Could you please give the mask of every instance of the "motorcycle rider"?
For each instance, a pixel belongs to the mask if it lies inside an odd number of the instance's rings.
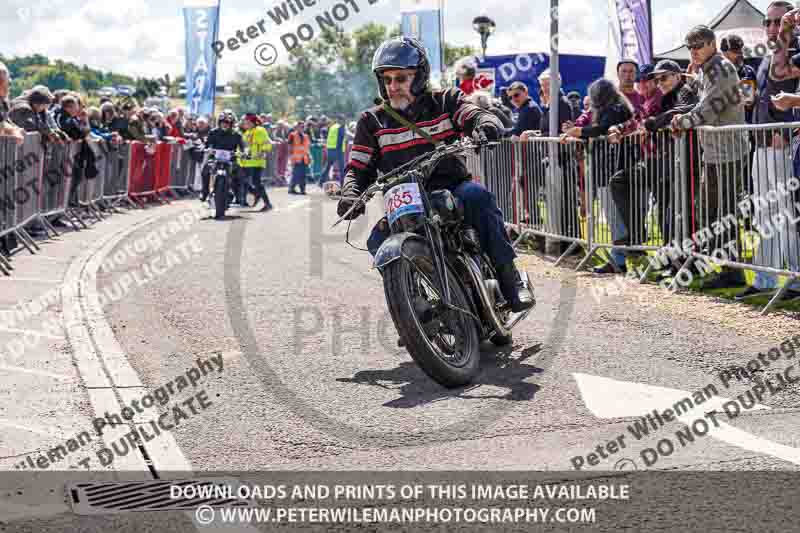
[[[232,152],[231,156],[236,151],[245,152],[245,147],[242,135],[232,128],[236,122],[235,116],[230,111],[225,111],[218,116],[217,123],[218,127],[211,130],[208,136],[206,145],[208,149],[217,150],[226,150]],[[203,188],[201,201],[205,201],[209,193],[210,169],[207,164],[203,171]],[[224,191],[215,191],[216,194],[223,194],[227,196],[228,190]],[[231,185],[229,180],[226,188]],[[223,217],[214,217],[221,220]],[[233,178],[229,174],[228,179]]]
[[[456,141],[462,132],[466,135],[476,134],[481,140],[497,141],[503,126],[493,114],[467,101],[465,96],[459,89],[433,90],[429,87],[430,65],[425,49],[417,40],[402,36],[385,41],[375,53],[372,66],[382,96],[396,112],[436,139],[449,143]],[[427,190],[448,189],[464,203],[464,222],[478,231],[483,249],[494,263],[502,293],[515,313],[531,308],[535,304],[529,291],[524,285],[514,264],[515,254],[504,227],[503,215],[497,207],[494,195],[478,183],[472,182],[462,157],[450,157],[441,162],[426,185]],[[358,122],[338,208],[339,216],[343,216],[367,187],[376,180],[378,171],[385,173],[412,159],[435,149],[431,143],[395,119],[379,105],[362,113]],[[390,235],[384,218],[373,230],[368,242],[370,253],[374,256],[380,245]],[[365,212],[363,204],[347,217],[354,218]]]

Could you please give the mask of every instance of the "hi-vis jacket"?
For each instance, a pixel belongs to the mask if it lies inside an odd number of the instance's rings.
[[[342,195],[358,194],[367,188],[377,177],[378,171],[385,173],[420,155],[434,150],[434,145],[390,116],[380,105],[363,112],[357,125],[343,186]],[[452,88],[447,90],[429,92],[419,96],[411,106],[400,114],[437,140],[451,144],[463,134],[470,135],[477,126],[489,123],[502,132],[502,124],[492,113],[466,101],[464,94],[458,89]],[[434,172],[428,185],[429,190],[446,188],[471,179],[463,157],[452,157],[442,161]]]
[[[297,131],[294,131],[288,135],[288,142],[290,146],[290,160],[293,164],[296,163],[303,162],[307,165],[311,165],[310,150],[310,136],[303,132],[301,140],[300,135]]]
[[[266,130],[262,126],[258,126],[245,131],[242,135],[249,152],[250,158],[240,158],[239,165],[244,168],[252,167],[259,168],[266,168],[266,154],[272,151],[272,143]]]

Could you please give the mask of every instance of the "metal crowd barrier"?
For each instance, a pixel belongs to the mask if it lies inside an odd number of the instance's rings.
[[[521,230],[515,246],[529,234],[570,243],[556,264],[579,246],[587,250],[577,269],[584,269],[595,255],[606,255],[606,261],[619,271],[628,255],[649,255],[646,267],[636,269],[642,283],[655,268],[675,268],[672,289],[690,267],[704,275],[713,272],[715,264],[726,269],[755,272],[757,287],[776,291],[763,311],[767,312],[789,288],[800,290],[800,146],[799,123],[755,126],[703,127],[676,136],[667,130],[649,134],[634,133],[612,143],[606,138],[561,143],[558,138],[534,137],[525,142],[504,141],[494,150],[467,157],[468,170],[495,195],[505,218]]]
[[[75,217],[68,206],[69,194],[72,178],[72,166],[78,151],[79,143],[69,142],[71,143],[57,144],[49,143],[44,145],[44,167],[42,173],[42,193],[39,206],[40,214],[46,226],[58,237],[58,231],[49,223],[50,219],[55,217],[62,218],[70,223],[74,229],[78,229],[76,221],[84,225],[81,219]]]
[[[36,226],[48,237],[60,235],[51,221],[58,219],[68,222],[75,230],[88,227],[82,215],[82,211],[98,221],[104,218],[103,212],[116,202],[128,202],[130,178],[130,144],[109,148],[105,141],[87,140],[57,144],[44,139],[37,133],[26,133],[20,146],[14,138],[0,137],[0,235],[10,253],[20,245],[33,254],[40,248],[29,232],[30,228]],[[73,184],[73,170],[87,148],[94,153],[98,174],[93,179],[82,175],[79,183]],[[0,272],[9,275],[12,268],[8,255],[0,252]]]
[[[0,186],[0,231],[0,238],[7,242],[12,238],[21,243],[27,248],[29,252],[35,253],[23,236],[16,223],[16,201],[14,195],[16,184],[16,170],[18,150],[16,140],[9,138],[0,138]],[[8,258],[0,252],[0,272],[8,276],[13,268]]]
[[[690,172],[691,204],[688,217],[693,240],[697,243],[690,256],[704,266],[712,261],[727,268],[754,271],[756,275],[755,284],[758,288],[776,291],[763,312],[767,312],[789,288],[800,291],[800,139],[797,134],[800,122],[790,123],[697,128],[699,139],[704,151],[703,164]],[[786,278],[783,286],[778,283],[779,277]]]
[[[108,150],[104,144],[104,141],[91,140],[89,141],[84,141],[95,156],[95,165],[98,172],[97,176],[91,178],[84,175],[78,186],[78,191],[79,205],[85,209],[85,211],[98,221],[103,219],[101,204],[104,192],[104,188],[108,170],[107,165],[107,154]]]
[[[118,144],[120,145],[111,146],[106,155],[106,178],[103,190],[103,202],[114,210],[123,203],[131,207],[137,206],[129,197],[129,178],[131,147],[130,143]]]
[[[607,254],[607,262],[617,270],[624,265],[626,255],[642,255],[646,252],[656,252],[676,240],[682,243],[686,234],[681,215],[687,211],[685,177],[690,154],[696,151],[688,144],[692,139],[674,139],[668,131],[660,131],[653,134],[627,136],[615,143],[603,138],[590,140],[586,145],[586,156],[581,160],[586,187],[585,199],[582,204],[592,208],[587,212],[592,231],[592,247],[586,262],[600,249]],[[645,271],[640,273],[640,280],[644,283],[653,268],[650,262]]]
[[[42,139],[38,133],[28,133],[20,146],[14,138],[0,137],[0,238],[6,244],[12,237],[15,242],[8,247],[14,249],[21,245],[33,254],[40,248],[27,230],[36,224],[48,235],[60,235],[51,222],[56,218],[69,222],[75,230],[88,227],[82,214],[88,215],[96,221],[102,220],[108,212],[118,212],[117,207],[124,204],[130,207],[144,206],[143,200],[150,197],[164,204],[161,193],[174,194],[174,191],[186,191],[193,187],[202,165],[194,162],[183,145],[162,143],[147,145],[138,142],[113,145],[104,141],[93,139],[56,144]],[[96,177],[79,176],[80,182],[74,183],[73,173],[78,159],[84,157],[87,149],[93,151],[97,173]],[[13,268],[8,256],[0,250],[0,273],[8,276]],[[275,157],[273,165],[279,175],[285,172],[285,157]],[[282,149],[278,145],[278,152],[288,156],[288,146]]]
[[[191,158],[189,151],[190,146],[176,143],[171,145],[170,173],[169,188],[172,192],[180,191],[187,195],[194,184],[194,169],[195,165]]]

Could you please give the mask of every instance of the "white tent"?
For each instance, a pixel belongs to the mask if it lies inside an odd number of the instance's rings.
[[[743,39],[745,46],[755,51],[758,44],[760,50],[766,43],[765,35],[762,24],[765,15],[746,0],[733,0],[707,25],[715,31],[718,44],[720,39],[730,34],[737,34]],[[655,55],[655,59],[670,59],[682,62],[690,62],[690,53],[684,44],[673,49]]]

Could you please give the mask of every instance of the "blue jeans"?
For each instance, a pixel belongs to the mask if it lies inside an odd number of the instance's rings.
[[[458,198],[462,201],[464,208],[464,223],[478,231],[482,248],[496,266],[511,264],[516,256],[505,230],[503,215],[497,206],[494,194],[478,183],[466,181],[448,189]],[[388,224],[379,223],[373,229],[367,242],[368,250],[374,257],[381,245],[390,235]],[[382,224],[385,228],[381,229]]]

